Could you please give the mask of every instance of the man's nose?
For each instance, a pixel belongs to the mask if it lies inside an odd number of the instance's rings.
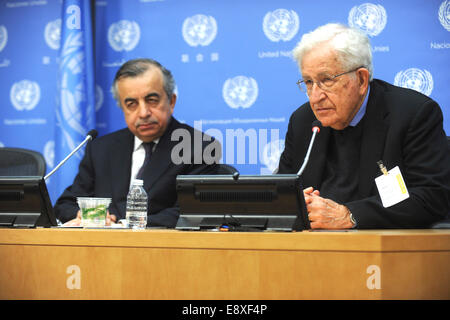
[[[151,116],[151,108],[144,102],[146,101],[140,101],[139,104],[139,116],[143,118],[148,117],[150,114]]]
[[[314,82],[311,88],[308,92],[308,96],[311,103],[315,103],[320,101],[321,100],[325,97],[325,91],[315,82]]]

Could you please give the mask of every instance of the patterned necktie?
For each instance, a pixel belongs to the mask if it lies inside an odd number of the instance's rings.
[[[142,143],[143,146],[145,150],[145,157],[143,165],[141,167],[138,172],[136,176],[136,179],[143,179],[143,176],[145,168],[148,164],[150,161],[151,156],[153,151],[154,142],[150,142],[146,143]]]

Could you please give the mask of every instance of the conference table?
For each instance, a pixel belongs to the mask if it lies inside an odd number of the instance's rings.
[[[111,228],[105,229],[58,228],[13,229],[0,229],[0,299],[148,299],[171,300],[269,300],[330,299],[450,299],[450,230],[369,230],[280,232],[248,232],[184,231],[161,229],[150,229],[138,231]]]

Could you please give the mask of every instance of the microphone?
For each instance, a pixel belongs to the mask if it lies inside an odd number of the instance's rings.
[[[44,177],[44,180],[46,180],[58,170],[63,164],[85,144],[89,141],[94,139],[96,138],[98,134],[97,130],[93,129],[89,131],[86,137],[70,154],[64,159],[49,173]]]
[[[312,122],[312,129],[313,133],[304,161],[300,169],[297,174],[299,176],[302,174],[308,162],[311,151],[315,138],[316,134],[319,133],[322,126],[321,122],[318,120],[316,120]]]

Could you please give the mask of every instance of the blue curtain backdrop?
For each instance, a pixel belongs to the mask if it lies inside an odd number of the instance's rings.
[[[95,13],[95,34],[89,33],[88,2],[79,0],[80,14],[80,45],[75,46],[81,51],[70,56],[74,64],[59,57],[67,40],[65,11],[71,18],[71,24],[76,26],[76,10],[68,12],[62,7],[69,5],[60,0],[0,0],[0,146],[30,148],[44,153],[49,171],[81,140],[85,132],[95,127],[101,135],[125,127],[122,113],[111,96],[110,89],[115,72],[125,60],[140,57],[150,57],[158,60],[173,72],[176,80],[178,99],[174,115],[179,119],[217,137],[223,144],[223,162],[233,164],[244,174],[268,174],[275,168],[282,148],[290,114],[307,99],[294,84],[301,75],[290,53],[303,34],[327,22],[339,22],[353,25],[369,35],[373,49],[374,77],[417,90],[436,100],[444,111],[444,128],[450,136],[450,96],[448,92],[450,61],[450,0],[445,0],[313,1],[291,0],[98,0],[93,2]],[[68,180],[59,183],[58,176],[50,178],[48,185],[53,202],[75,176],[74,168],[81,154],[61,168]],[[89,36],[95,37],[94,62],[89,64]],[[64,76],[65,65],[70,81],[66,83]],[[93,85],[95,92],[95,102],[90,101]],[[68,99],[69,82],[72,94]],[[74,72],[74,66],[84,71]]]

